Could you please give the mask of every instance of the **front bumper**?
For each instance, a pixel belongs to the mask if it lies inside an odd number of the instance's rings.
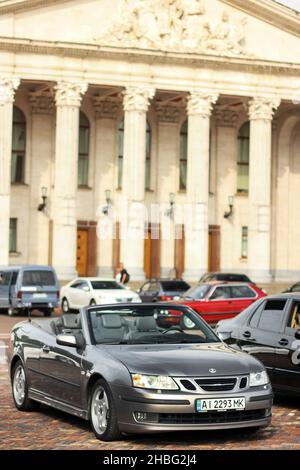
[[[112,390],[116,405],[120,430],[124,432],[141,433],[148,433],[186,430],[230,429],[252,427],[263,427],[269,425],[271,418],[271,410],[273,402],[273,393],[270,385],[264,388],[249,389],[244,392],[235,393],[225,392],[200,394],[181,392],[162,393],[130,387],[114,386]],[[195,399],[216,398],[227,398],[225,396],[235,398],[246,397],[246,408],[242,411],[236,411],[197,413],[195,409]],[[148,417],[140,421],[140,417]]]

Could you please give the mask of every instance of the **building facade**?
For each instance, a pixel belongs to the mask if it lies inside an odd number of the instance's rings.
[[[76,274],[112,276],[116,265],[122,261],[130,272],[132,280],[142,280],[146,277],[178,275],[195,282],[207,270],[242,271],[261,282],[295,280],[300,276],[300,213],[297,205],[300,174],[300,18],[297,13],[270,0],[59,0],[1,0],[0,6],[0,264],[53,264],[61,280],[72,279]],[[124,214],[130,207],[132,236],[124,236]],[[108,220],[114,236],[103,236]],[[148,224],[141,217],[141,207],[148,209]],[[144,236],[136,236],[141,221]],[[112,221],[111,213],[118,214]],[[191,209],[193,216],[186,218]]]

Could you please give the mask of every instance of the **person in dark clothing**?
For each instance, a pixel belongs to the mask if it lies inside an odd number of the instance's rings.
[[[130,278],[130,276],[128,272],[124,267],[124,264],[122,263],[120,263],[118,268],[117,270],[120,284],[126,284],[129,282]]]

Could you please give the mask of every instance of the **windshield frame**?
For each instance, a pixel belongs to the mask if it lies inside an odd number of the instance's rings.
[[[91,344],[99,346],[113,345],[117,346],[124,345],[132,346],[141,344],[146,346],[157,345],[159,344],[164,345],[185,344],[196,345],[216,343],[220,343],[222,342],[218,336],[210,326],[190,307],[171,303],[139,304],[130,303],[126,304],[115,304],[103,306],[87,307],[83,309],[86,316]],[[150,316],[148,311],[162,307],[162,309],[167,309],[178,310],[182,312],[192,314],[198,324],[199,328],[211,341],[195,342],[197,341],[189,342],[184,341],[180,342],[176,341],[172,343],[171,341],[159,342],[158,341],[154,342],[133,342],[129,341],[123,342],[106,342],[101,343],[96,341],[93,329],[91,315],[92,312],[109,311],[111,312],[116,311],[120,311],[120,309],[126,309],[130,310],[137,309],[140,314],[136,316]],[[143,311],[146,313],[143,315]]]

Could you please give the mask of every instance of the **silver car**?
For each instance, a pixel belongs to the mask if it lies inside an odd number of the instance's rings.
[[[265,368],[257,359],[225,345],[208,325],[188,307],[172,304],[155,304],[129,304],[86,307],[77,315],[70,314],[54,319],[36,319],[16,325],[12,332],[12,342],[10,350],[10,365],[13,397],[16,407],[21,411],[31,409],[42,403],[89,420],[97,438],[107,441],[119,438],[122,433],[147,433],[171,431],[187,431],[234,428],[257,428],[270,424],[273,394]]]

